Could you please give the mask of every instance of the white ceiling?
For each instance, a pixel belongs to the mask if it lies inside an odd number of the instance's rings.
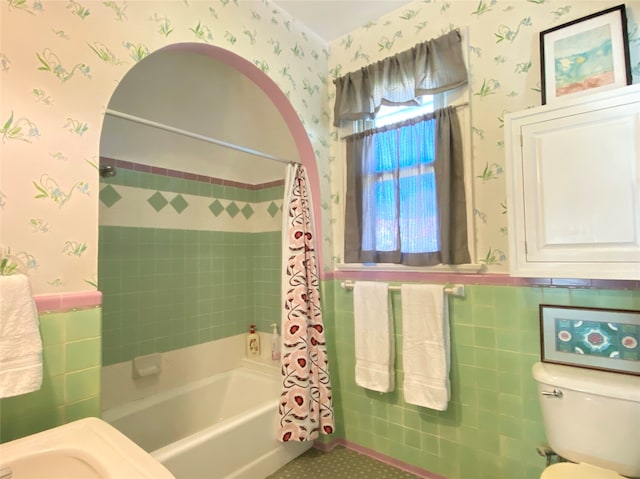
[[[365,25],[369,22],[377,20],[382,16],[412,2],[405,0],[273,0],[273,2],[326,41],[330,42]]]

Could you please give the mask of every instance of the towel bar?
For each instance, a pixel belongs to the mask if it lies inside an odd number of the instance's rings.
[[[457,297],[465,297],[465,286],[461,284],[454,284],[452,285],[448,285],[444,287],[444,293]],[[352,290],[355,284],[352,280],[346,280],[341,283],[341,286],[343,289]],[[401,288],[400,285],[390,285],[388,290],[396,291],[400,291]]]

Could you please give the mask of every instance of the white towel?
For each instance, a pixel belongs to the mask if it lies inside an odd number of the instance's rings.
[[[394,333],[393,322],[389,312],[389,305],[388,284],[375,282],[356,282],[354,288],[354,307],[355,353],[356,362],[355,371],[356,384],[364,388],[380,392],[389,392],[394,390],[395,386],[394,363]]]
[[[31,295],[30,284],[27,276],[23,274],[0,276],[0,397],[10,397],[38,390],[42,383],[42,344],[40,334],[36,307]]]
[[[403,359],[404,382],[403,387],[405,402],[442,411],[446,410],[450,396],[449,366],[450,348],[448,306],[443,287],[435,285],[423,285],[407,284],[401,286]]]

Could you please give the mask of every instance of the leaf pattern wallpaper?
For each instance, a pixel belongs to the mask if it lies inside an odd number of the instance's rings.
[[[293,18],[267,1],[218,0],[206,1],[92,1],[0,0],[0,73],[2,102],[0,108],[0,206],[1,224],[0,243],[27,268],[35,295],[95,290],[97,271],[99,180],[98,169],[100,135],[105,109],[118,83],[134,65],[156,50],[171,44],[190,42],[210,44],[230,51],[257,66],[275,82],[289,99],[306,129],[320,165],[328,158],[327,60],[329,48],[314,35],[301,29]],[[330,197],[330,183],[324,179],[322,196]]]
[[[521,0],[517,1],[487,0],[462,1],[450,0],[425,0],[414,2],[332,43],[329,59],[329,73],[332,79],[410,48],[416,44],[436,37],[453,29],[459,29],[468,40],[469,92],[469,109],[471,117],[472,195],[477,262],[485,265],[489,273],[508,273],[508,243],[503,121],[506,113],[541,105],[539,47],[539,32],[615,5],[621,2],[598,1]],[[343,234],[342,201],[344,197],[339,132],[333,128],[329,173],[334,187],[331,200],[324,198],[326,206],[332,202],[334,261],[341,262]],[[640,1],[626,1],[633,83],[640,83],[640,35],[638,24],[640,17]],[[336,95],[331,87],[330,96]]]
[[[27,266],[35,295],[96,290],[99,176],[97,171],[100,135],[106,106],[119,81],[138,62],[160,48],[176,43],[191,42],[214,45],[229,50],[257,66],[279,86],[296,110],[314,148],[319,171],[322,209],[323,270],[333,270],[335,263],[341,262],[343,181],[338,131],[330,127],[334,94],[332,79],[458,27],[468,36],[473,172],[473,202],[478,261],[486,264],[489,272],[503,273],[508,270],[503,134],[504,114],[540,105],[538,32],[618,3],[614,1],[503,0],[418,0],[352,32],[328,45],[268,0],[95,1],[91,0],[0,0],[0,244]],[[640,1],[626,1],[633,82],[640,82]]]

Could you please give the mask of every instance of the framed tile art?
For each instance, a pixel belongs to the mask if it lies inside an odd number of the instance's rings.
[[[635,375],[640,375],[640,311],[566,306],[547,305],[541,304],[539,309],[541,340],[541,361]]]

